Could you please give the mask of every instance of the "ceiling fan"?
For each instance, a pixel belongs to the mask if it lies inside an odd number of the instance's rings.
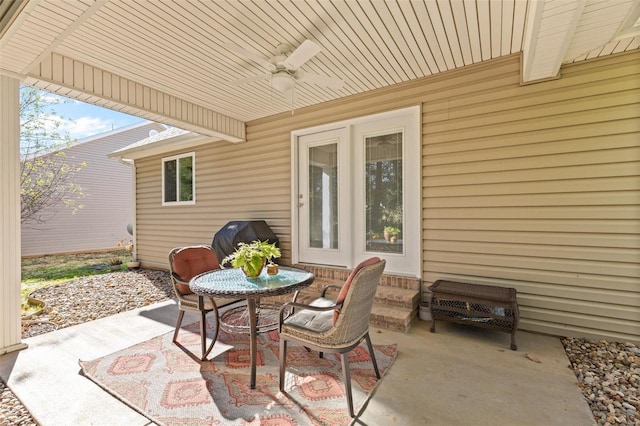
[[[333,89],[340,89],[344,84],[343,80],[328,76],[306,72],[300,69],[302,65],[319,53],[321,49],[317,44],[309,40],[305,40],[295,51],[289,44],[284,43],[277,45],[276,55],[268,59],[231,43],[224,44],[224,48],[264,66],[268,69],[269,73],[230,82],[232,84],[239,85],[268,79],[272,88],[281,93],[293,104],[294,91],[297,83],[309,83]]]

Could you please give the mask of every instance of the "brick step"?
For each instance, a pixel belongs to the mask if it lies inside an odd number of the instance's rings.
[[[385,304],[387,305],[403,307],[411,309],[417,309],[420,301],[420,292],[416,290],[389,286],[379,285],[375,297],[375,303]],[[305,302],[319,296],[323,288],[328,285],[333,285],[339,287],[343,285],[343,281],[323,278],[315,280],[311,286],[303,290],[299,296],[300,300]],[[330,290],[327,294],[330,297],[335,298],[337,291]]]
[[[417,309],[412,309],[375,303],[373,304],[370,320],[370,325],[388,330],[392,330],[406,333],[410,330],[411,323],[417,316]]]
[[[293,266],[302,268],[314,273],[315,277],[314,285],[318,282],[326,280],[333,280],[340,285],[345,282],[349,275],[351,270],[343,268],[304,264],[297,264]],[[409,289],[420,291],[421,287],[421,281],[419,278],[406,276],[383,274],[380,282],[380,286],[385,287],[393,287]]]
[[[388,306],[394,306],[406,308],[412,310],[414,310],[418,308],[420,301],[420,291],[415,290],[393,287],[379,286],[376,292],[375,301],[374,303],[376,303]]]
[[[414,277],[383,274],[377,290],[372,310],[370,322],[372,326],[406,333],[409,329],[412,321],[417,317],[421,295],[421,279]],[[297,300],[302,303],[308,303],[320,296],[323,286],[330,285],[342,286],[350,273],[350,269],[304,264],[295,265],[313,272],[316,278],[311,286],[301,291]],[[337,296],[337,292],[331,291],[326,295],[333,300]]]
[[[417,290],[413,290],[395,287],[379,286],[377,290],[372,310],[370,323],[374,326],[386,329],[403,332],[407,332],[410,328],[411,322],[417,315],[420,298],[420,292]],[[303,303],[308,303],[320,296],[322,287],[333,284],[339,286],[344,284],[337,280],[330,280],[323,278],[314,281],[312,286],[301,291],[298,296],[298,302]],[[327,296],[333,299],[337,296],[337,291],[328,291]]]

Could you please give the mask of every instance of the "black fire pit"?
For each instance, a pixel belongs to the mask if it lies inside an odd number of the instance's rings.
[[[264,220],[255,220],[251,221],[233,221],[229,222],[216,233],[213,238],[212,245],[217,257],[220,262],[227,256],[235,251],[239,242],[249,243],[255,240],[266,241],[270,243],[276,243],[276,247],[280,247],[279,239]]]

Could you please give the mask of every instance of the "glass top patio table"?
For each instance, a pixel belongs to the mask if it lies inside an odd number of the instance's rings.
[[[268,275],[265,268],[258,278],[248,278],[239,268],[216,270],[204,273],[193,278],[190,282],[189,287],[194,294],[198,295],[201,305],[204,296],[230,298],[239,297],[247,299],[249,323],[251,365],[250,385],[251,389],[255,389],[256,377],[256,359],[257,345],[256,341],[257,329],[256,305],[261,297],[274,296],[295,292],[310,285],[314,281],[314,276],[311,272],[301,269],[290,267],[279,266],[279,272],[275,275]],[[213,340],[207,354],[216,342]]]
[[[190,282],[190,290],[199,295],[217,297],[238,297],[251,298],[281,295],[293,292],[310,285],[314,281],[314,276],[311,272],[301,269],[289,267],[279,266],[279,272],[275,275],[268,275],[265,268],[258,278],[247,278],[239,268],[214,270],[195,277]]]

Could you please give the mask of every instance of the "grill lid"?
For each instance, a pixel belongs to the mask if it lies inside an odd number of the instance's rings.
[[[220,263],[227,256],[234,252],[239,242],[249,243],[255,240],[266,241],[270,243],[276,243],[276,247],[280,247],[279,239],[264,220],[253,220],[251,221],[233,221],[229,222],[218,231],[213,237],[212,246]]]

